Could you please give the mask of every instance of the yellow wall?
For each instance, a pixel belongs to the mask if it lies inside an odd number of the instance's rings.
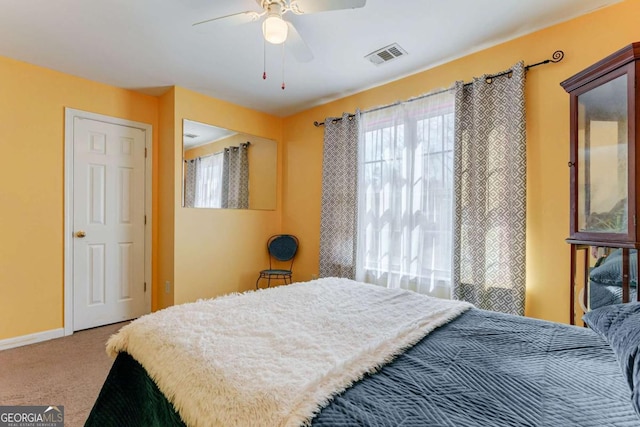
[[[185,151],[183,155],[183,160],[190,160],[197,157],[201,157],[221,152],[225,148],[239,145],[246,142],[248,138],[243,134],[234,134],[234,135],[192,148]]]
[[[190,209],[181,207],[181,188],[182,178],[181,165],[182,129],[180,124],[183,118],[258,136],[276,141],[280,148],[282,139],[282,119],[198,94],[183,88],[175,87],[175,159],[174,164],[175,249],[174,270],[175,292],[175,303],[181,303],[197,299],[251,289],[260,269],[267,266],[266,241],[270,235],[278,233],[281,228],[281,190],[277,192],[277,209],[272,211],[212,209]],[[280,159],[282,150],[278,148],[278,155]],[[279,166],[277,176],[281,176]]]
[[[63,327],[63,237],[64,193],[64,106],[151,124],[154,130],[153,149],[157,148],[156,128],[158,123],[158,98],[112,87],[6,58],[0,57],[0,82],[2,89],[0,102],[0,339],[14,337]],[[153,212],[158,213],[154,205]]]
[[[154,246],[154,251],[157,255],[157,262],[154,267],[154,281],[156,285],[152,294],[153,309],[162,309],[174,304],[174,243],[175,229],[174,225],[175,209],[173,201],[175,189],[174,181],[175,153],[175,133],[181,131],[181,125],[177,131],[174,107],[175,99],[175,87],[166,93],[160,97],[159,110],[158,150],[155,154],[158,165],[158,191],[154,193],[158,208],[158,216],[156,221],[159,232],[157,242]],[[168,293],[165,286],[165,282],[169,282]]]
[[[255,138],[251,140],[252,144],[249,150],[250,176],[249,179],[249,194],[250,198],[249,203],[250,208],[261,209],[274,209],[277,203],[278,163],[278,144],[261,138]],[[280,127],[282,122],[280,119]]]
[[[526,84],[527,132],[527,296],[526,315],[568,323],[569,291],[569,246],[564,242],[569,230],[569,175],[567,164],[569,157],[569,98],[558,83],[622,47],[640,39],[640,28],[637,18],[640,14],[640,0],[627,0],[621,3],[471,55],[391,83],[305,111],[285,119],[284,128],[285,149],[283,190],[284,194],[283,224],[304,242],[296,262],[297,279],[310,279],[318,270],[322,150],[323,129],[312,126],[314,121],[320,121],[329,116],[339,116],[344,112],[352,112],[357,108],[366,109],[408,98],[442,87],[447,87],[455,80],[469,81],[472,77],[501,71],[522,59],[528,64],[549,58],[556,49],[564,50],[566,57],[561,63],[541,66],[528,71]]]
[[[281,200],[274,211],[191,210],[180,207],[182,118],[187,117],[275,140],[280,144],[282,119],[253,111],[174,87],[158,98],[98,83],[6,58],[0,57],[0,79],[3,91],[0,101],[0,208],[0,340],[64,328],[63,238],[64,234],[64,106],[150,124],[153,128],[153,152],[152,309],[157,309],[203,297],[250,289],[259,270],[267,264],[265,244],[268,236],[280,230]],[[169,292],[164,292],[167,280],[170,284]]]
[[[268,262],[264,245],[269,235],[279,232],[295,233],[302,241],[295,267],[295,280],[307,280],[318,271],[322,142],[322,128],[314,128],[313,121],[410,97],[478,75],[503,70],[521,59],[530,64],[548,57],[555,49],[563,49],[567,55],[562,63],[539,67],[528,72],[526,88],[528,123],[527,315],[567,322],[569,249],[564,240],[568,232],[568,95],[559,87],[559,82],[623,46],[640,39],[640,0],[627,0],[622,3],[385,85],[282,119],[214,99],[177,87],[160,97],[151,97],[0,57],[0,118],[0,319],[0,340],[63,327],[63,260],[64,106],[151,124],[154,130],[153,149],[153,307],[158,308],[203,297],[251,288],[259,269]],[[276,140],[279,146],[277,205],[276,211],[181,209],[181,122],[183,117]],[[165,280],[171,283],[170,293],[164,293]]]

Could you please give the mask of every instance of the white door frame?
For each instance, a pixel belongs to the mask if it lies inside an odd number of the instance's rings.
[[[65,136],[64,140],[65,148],[64,185],[64,335],[73,335],[73,218],[73,164],[74,118],[89,119],[139,129],[145,131],[145,211],[146,223],[145,227],[144,276],[146,285],[145,300],[145,308],[147,313],[151,311],[152,275],[151,261],[152,237],[152,125],[108,116],[65,107]]]

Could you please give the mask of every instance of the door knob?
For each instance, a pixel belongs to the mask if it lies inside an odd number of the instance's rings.
[[[77,231],[75,234],[76,237],[80,238],[84,238],[86,235],[87,234],[83,231]]]

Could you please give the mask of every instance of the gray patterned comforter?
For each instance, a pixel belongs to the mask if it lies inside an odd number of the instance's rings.
[[[317,415],[313,422],[313,426],[510,426],[539,426],[558,427],[581,426],[640,426],[640,422],[630,402],[630,392],[612,350],[603,339],[589,329],[473,309],[454,321],[438,329],[377,373],[367,377],[337,397]]]

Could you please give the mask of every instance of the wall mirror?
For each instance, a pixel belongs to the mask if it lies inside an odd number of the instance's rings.
[[[277,145],[275,141],[190,120],[183,119],[183,181],[182,206],[190,208],[216,208],[239,209],[274,210],[276,206],[277,154]]]

